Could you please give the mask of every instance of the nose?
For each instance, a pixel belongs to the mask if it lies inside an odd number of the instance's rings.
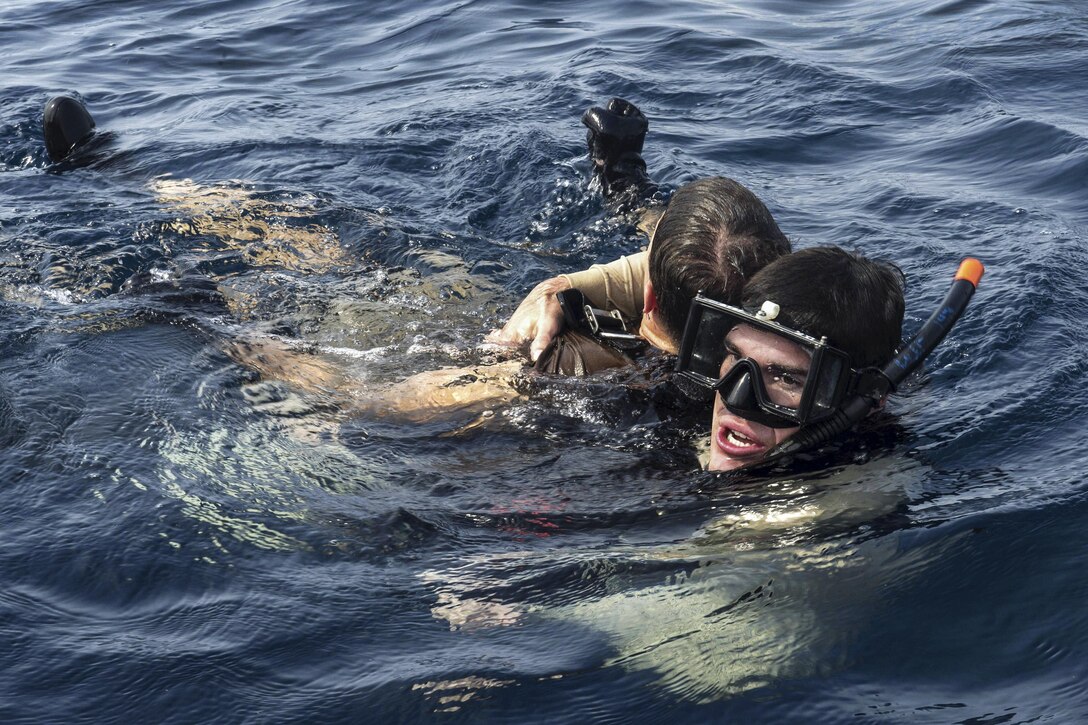
[[[731,385],[727,385],[723,397],[724,403],[728,410],[739,417],[751,420],[761,413],[752,381],[752,377],[750,371],[745,371],[740,375],[735,377]]]
[[[762,424],[772,428],[787,428],[797,426],[796,422],[766,408],[760,399],[765,397],[758,388],[757,380],[760,372],[755,362],[748,358],[742,358],[735,363],[733,367],[719,382],[717,387],[726,408],[735,415],[746,420]]]

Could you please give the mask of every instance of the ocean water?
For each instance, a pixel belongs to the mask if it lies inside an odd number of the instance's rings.
[[[15,1],[0,8],[6,82],[0,92],[0,720],[7,722],[783,722],[1062,723],[1088,720],[1088,598],[1084,416],[1088,411],[1087,130],[1088,26],[1084,4],[1024,1],[641,2],[187,3]],[[667,190],[707,174],[736,177],[766,201],[796,248],[833,243],[897,263],[908,276],[907,333],[939,302],[961,257],[974,254],[989,268],[970,309],[907,392],[890,402],[902,430],[895,445],[818,471],[732,487],[694,469],[675,432],[606,381],[580,381],[470,417],[409,423],[349,412],[343,383],[381,386],[422,370],[479,362],[481,340],[538,280],[638,249],[631,221],[609,214],[589,184],[581,112],[616,95],[635,101],[651,120],[645,155],[652,175]],[[57,93],[83,98],[99,124],[97,141],[73,163],[50,166],[40,134],[42,105]],[[237,363],[232,344],[272,336],[295,347],[313,391]]]

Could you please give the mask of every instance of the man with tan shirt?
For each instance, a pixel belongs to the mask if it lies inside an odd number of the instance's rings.
[[[771,261],[790,251],[790,244],[763,203],[740,183],[719,176],[690,182],[675,192],[663,214],[649,226],[650,242],[648,249],[581,272],[560,275],[536,285],[505,326],[490,336],[491,341],[515,345],[530,342],[530,359],[535,362],[551,348],[555,339],[563,332],[564,317],[555,294],[567,289],[579,289],[595,307],[617,311],[627,320],[638,323],[638,335],[652,346],[675,355],[691,300],[698,293],[730,303],[737,302],[746,279]]]

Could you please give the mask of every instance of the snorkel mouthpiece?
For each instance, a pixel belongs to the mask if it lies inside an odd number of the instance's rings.
[[[858,386],[857,393],[826,419],[803,428],[793,436],[771,450],[755,467],[759,467],[774,460],[817,446],[846,431],[870,414],[887,394],[893,392],[902,381],[918,368],[923,361],[945,337],[965,310],[985,271],[981,262],[973,258],[967,258],[962,261],[949,291],[941,304],[914,336],[882,370],[875,370]]]

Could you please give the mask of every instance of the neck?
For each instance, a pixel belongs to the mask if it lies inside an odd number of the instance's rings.
[[[670,336],[663,331],[657,321],[653,312],[648,312],[643,315],[640,325],[639,331],[639,335],[655,347],[671,354],[675,355],[679,352],[677,346]]]

